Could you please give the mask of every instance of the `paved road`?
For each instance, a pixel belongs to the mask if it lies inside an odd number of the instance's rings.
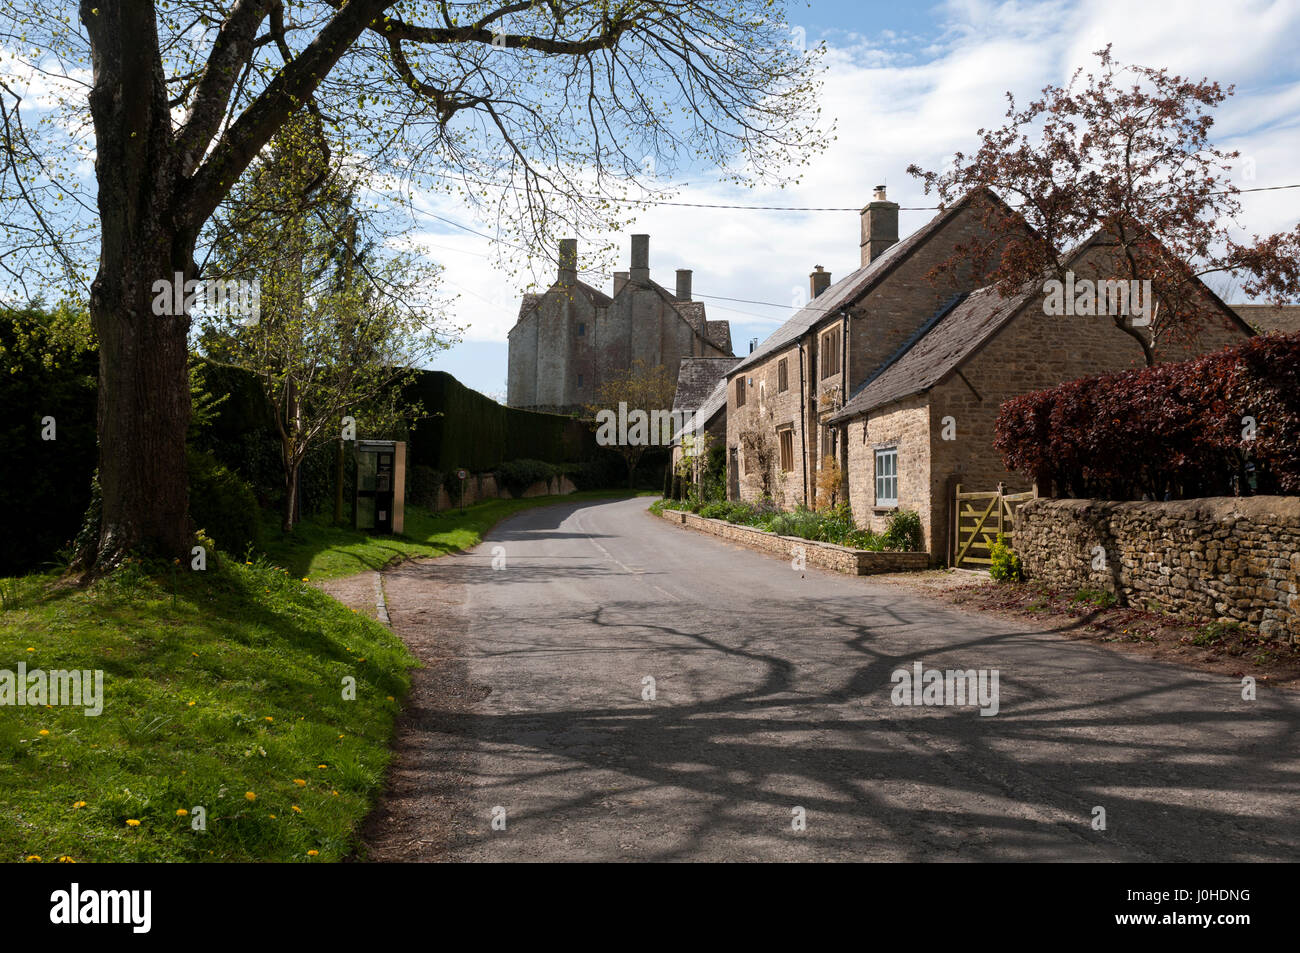
[[[646,513],[645,498],[528,510],[502,524],[471,554],[412,565],[387,577],[393,624],[439,659],[440,686],[401,754],[405,785],[406,855],[436,843],[437,856],[455,860],[1264,860],[1300,860],[1299,698],[1263,688],[1257,702],[1242,701],[1239,682],[1137,658],[956,607],[905,587],[810,569],[801,575],[786,562],[673,526]],[[891,703],[891,673],[919,661],[927,668],[999,670],[1000,711],[987,718],[971,707],[902,707]],[[1093,828],[1094,807],[1105,808],[1106,830]],[[505,831],[492,829],[491,814],[505,808]],[[655,700],[642,699],[645,677],[655,679]],[[801,807],[807,829],[791,824]]]

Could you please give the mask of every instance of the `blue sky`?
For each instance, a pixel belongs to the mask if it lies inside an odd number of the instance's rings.
[[[697,171],[676,198],[689,202],[861,207],[875,184],[887,183],[890,198],[906,207],[934,204],[904,172],[910,162],[937,169],[953,151],[971,145],[976,128],[1001,122],[1007,89],[1023,99],[1050,83],[1063,83],[1077,66],[1094,64],[1091,52],[1110,42],[1121,61],[1157,66],[1238,86],[1236,95],[1220,108],[1215,141],[1254,160],[1254,180],[1242,169],[1242,187],[1300,183],[1300,60],[1294,54],[1300,31],[1300,4],[1293,0],[1074,0],[1054,2],[975,0],[931,3],[815,1],[789,7],[788,22],[805,29],[809,42],[829,46],[822,107],[838,124],[838,138],[796,188],[771,192],[734,190]],[[695,290],[713,318],[730,320],[734,349],[743,354],[751,337],[763,338],[788,316],[814,265],[821,264],[837,278],[858,267],[858,221],[855,212],[767,212],[658,207],[647,211],[619,238],[619,268],[626,268],[628,233],[649,232],[652,277],[671,287],[675,268],[693,268]],[[463,342],[432,362],[478,390],[504,397],[507,362],[506,334],[515,321],[521,287],[495,268],[489,241],[433,221],[423,238],[445,269],[445,291],[459,295],[453,314],[466,329]],[[1265,233],[1291,227],[1300,219],[1300,190],[1244,197],[1243,231]],[[920,226],[932,213],[903,211],[899,227],[903,235]],[[477,225],[465,210],[445,203],[437,213],[471,227]],[[609,291],[609,278],[589,273],[587,281]],[[727,297],[772,303],[762,305],[725,301]],[[540,280],[550,268],[538,265]]]
[[[1300,4],[1293,0],[1171,0],[1161,4],[1135,0],[1079,0],[1044,3],[968,0],[957,3],[852,3],[848,0],[817,0],[789,8],[788,21],[829,48],[822,109],[837,121],[839,137],[794,190],[764,192],[731,189],[698,172],[680,191],[681,202],[862,207],[876,183],[886,183],[891,199],[905,206],[934,204],[904,172],[909,162],[936,169],[958,148],[969,147],[979,126],[1000,123],[1008,89],[1024,100],[1049,82],[1061,83],[1080,65],[1093,65],[1091,52],[1109,42],[1120,60],[1236,84],[1236,95],[1217,112],[1216,143],[1253,159],[1255,179],[1243,167],[1241,187],[1300,183],[1300,61],[1294,54],[1300,34]],[[737,355],[786,320],[814,265],[821,264],[838,279],[858,266],[858,216],[853,212],[761,212],[655,207],[620,237],[619,269],[627,267],[628,233],[649,232],[651,275],[671,288],[675,268],[694,269],[694,289],[713,319],[730,320]],[[437,223],[425,237],[445,269],[446,292],[460,295],[453,312],[466,329],[463,341],[432,363],[479,390],[503,398],[507,363],[506,333],[515,320],[521,287],[494,268],[488,241]],[[1261,233],[1289,228],[1300,220],[1300,190],[1244,196],[1243,230]],[[923,224],[931,212],[903,212],[899,226],[903,235]],[[465,211],[443,204],[440,213],[473,227]],[[590,272],[585,279],[607,291],[611,278]],[[539,281],[550,267],[538,266]]]

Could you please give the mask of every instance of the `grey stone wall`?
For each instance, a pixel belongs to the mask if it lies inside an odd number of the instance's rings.
[[[1031,500],[1020,506],[1015,519],[1015,546],[1028,576],[1061,588],[1093,588],[1111,592],[1127,604],[1143,607],[1150,600],[1164,610],[1191,619],[1230,619],[1255,627],[1262,635],[1300,641],[1300,497],[1251,497],[1159,502],[1119,502],[1088,500]],[[1103,568],[1096,547],[1106,554]]]

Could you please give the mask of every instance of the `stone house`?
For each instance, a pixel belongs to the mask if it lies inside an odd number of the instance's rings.
[[[1002,483],[1009,493],[1031,489],[1026,477],[1006,470],[994,445],[994,426],[1001,404],[1008,398],[1086,376],[1144,366],[1142,347],[1107,315],[1050,316],[1045,313],[1043,288],[1038,286],[1007,299],[990,286],[956,296],[933,311],[909,343],[874,371],[830,419],[847,451],[848,498],[858,525],[881,531],[890,512],[907,508],[920,514],[925,543],[934,563],[949,562],[954,552],[953,507],[956,484],[966,490],[991,491]],[[1170,343],[1159,355],[1165,360],[1182,360],[1238,342],[1253,331],[1237,314],[1202,285],[1205,303],[1218,317],[1200,328],[1196,343]],[[1069,266],[1079,275],[1115,273],[1103,267],[1114,246],[1100,232],[1074,252]]]
[[[989,190],[976,190],[944,210],[907,238],[898,241],[898,204],[888,201],[884,187],[877,187],[873,200],[861,211],[860,268],[835,283],[819,265],[809,276],[809,303],[728,371],[725,402],[729,498],[754,500],[770,494],[781,506],[818,505],[818,477],[823,468],[839,467],[841,474],[837,496],[844,497],[843,472],[848,462],[840,430],[828,421],[879,367],[904,345],[942,303],[985,282],[975,262],[991,260],[972,253],[969,265],[935,277],[931,270],[961,249],[981,249],[986,255],[999,252],[1001,239],[985,224],[990,215],[1017,215]]]
[[[577,240],[561,240],[556,281],[544,293],[524,295],[515,327],[509,330],[507,404],[512,407],[561,413],[581,413],[594,401],[601,381],[641,360],[651,367],[662,365],[676,373],[683,358],[732,356],[729,322],[707,320],[704,303],[692,300],[692,271],[678,269],[674,293],[650,279],[648,235],[631,235],[630,271],[615,273],[611,296],[577,279]]]
[[[725,411],[725,388],[726,372],[737,363],[738,357],[700,357],[681,360],[673,407],[674,419],[683,422],[682,430],[674,434],[671,461],[674,473],[683,453],[682,437],[688,433],[707,433],[709,448],[724,446],[726,437]]]

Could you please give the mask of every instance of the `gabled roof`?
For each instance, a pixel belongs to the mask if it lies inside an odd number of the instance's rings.
[[[693,427],[685,427],[672,437],[675,444],[679,442],[683,434],[692,429],[697,428],[702,429],[707,428],[711,421],[721,412],[725,411],[727,403],[727,380],[725,376],[718,380],[709,394],[695,411],[692,423]]]
[[[725,385],[725,374],[739,359],[732,357],[693,357],[682,359],[679,370],[679,376],[672,411],[693,412],[701,407],[720,381]]]
[[[976,189],[964,196],[907,237],[891,246],[870,262],[829,287],[770,335],[751,353],[745,356],[732,372],[743,371],[790,345],[818,323],[853,305],[946,225],[978,194],[997,198],[989,189]]]
[[[956,370],[1012,319],[1041,289],[1036,285],[1008,299],[998,293],[995,287],[989,286],[950,300],[923,326],[921,334],[872,375],[843,408],[829,418],[829,422],[836,423],[855,417],[889,403],[929,390]]]
[[[917,334],[870,376],[841,409],[828,418],[829,422],[839,423],[898,400],[927,391],[956,371],[1015,317],[1027,303],[1037,300],[1044,292],[1042,281],[1034,281],[1010,297],[1003,296],[992,286],[987,286],[948,302],[920,328]],[[1109,236],[1102,227],[1072,249],[1064,259],[1067,267],[1078,261],[1095,245],[1104,243]],[[1241,318],[1210,291],[1211,300],[1232,319],[1250,331]]]
[[[517,320],[520,320],[537,307],[544,298],[554,290],[565,288],[557,281],[549,287],[545,293],[525,293],[522,298]],[[599,290],[579,280],[575,283],[577,289],[595,308],[607,308],[612,299]]]

